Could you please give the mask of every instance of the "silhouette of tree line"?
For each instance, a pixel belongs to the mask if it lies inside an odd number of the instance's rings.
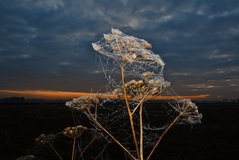
[[[0,102],[3,103],[21,103],[25,102],[25,98],[23,97],[6,97],[8,98],[4,98],[0,99]]]

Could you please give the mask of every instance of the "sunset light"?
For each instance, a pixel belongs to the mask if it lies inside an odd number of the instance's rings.
[[[23,97],[28,98],[47,99],[70,99],[78,97],[87,96],[99,96],[99,98],[104,99],[104,98],[115,99],[123,99],[123,97],[121,97],[115,94],[98,93],[84,92],[76,92],[58,91],[51,91],[33,90],[9,90],[0,90],[0,95],[4,95],[6,97]],[[183,96],[152,96],[147,98],[150,100],[171,100],[187,98],[190,99],[203,99],[209,96],[210,95],[205,94],[206,95]],[[129,99],[131,98],[129,97],[128,97]]]
[[[31,98],[48,99],[71,99],[71,98],[83,96],[85,94],[82,92],[75,92],[57,91],[52,91],[34,90],[0,90],[0,95],[4,95],[4,97],[20,97]]]

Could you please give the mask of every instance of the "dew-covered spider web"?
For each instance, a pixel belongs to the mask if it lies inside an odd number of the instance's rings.
[[[56,135],[63,135],[72,139],[76,139],[76,150],[73,158],[78,159],[110,159],[114,160],[116,155],[118,159],[149,160],[163,137],[172,126],[180,124],[193,124],[200,123],[202,116],[199,112],[196,105],[189,99],[181,99],[178,97],[169,101],[152,101],[155,96],[172,95],[177,96],[173,90],[169,87],[171,83],[165,80],[163,74],[165,64],[159,55],[154,53],[151,49],[152,45],[143,39],[128,35],[117,29],[112,29],[110,34],[104,34],[102,39],[92,44],[94,50],[98,52],[101,66],[107,83],[105,94],[99,93],[93,96],[83,96],[66,102],[66,106],[70,107],[72,111],[74,121],[76,126],[72,128],[67,128]],[[48,139],[47,144],[53,144],[52,136],[41,135],[38,139],[42,144],[47,142],[41,139]]]
[[[120,31],[116,29],[112,29],[112,33],[102,35],[104,38],[97,42],[92,44],[93,48],[101,54],[101,60],[104,62],[101,62],[103,70],[105,74],[105,77],[108,81],[108,85],[109,89],[116,89],[113,91],[120,94],[120,88],[122,85],[122,81],[120,73],[123,66],[124,68],[124,80],[129,82],[125,85],[131,86],[136,85],[139,89],[140,85],[147,85],[142,83],[144,82],[151,86],[151,91],[154,92],[159,88],[161,89],[166,88],[171,84],[165,81],[163,77],[163,72],[165,64],[161,58],[158,54],[154,54],[151,50],[151,44],[144,40],[131,36],[129,36]],[[143,86],[141,92],[145,89]]]
[[[86,116],[89,120],[93,128],[104,135],[105,140],[109,143],[115,143],[114,137],[127,151],[125,152],[125,157],[131,159],[137,158],[141,149],[136,149],[142,143],[141,151],[144,150],[143,156],[147,157],[160,138],[171,124],[181,124],[190,123],[188,124],[200,123],[201,115],[197,110],[197,106],[188,99],[185,99],[158,103],[157,108],[147,101],[154,96],[173,94],[170,91],[170,82],[166,81],[163,76],[163,72],[165,64],[159,55],[152,52],[151,49],[152,48],[151,44],[144,40],[126,34],[117,29],[112,29],[110,34],[104,34],[102,39],[96,43],[92,43],[94,50],[100,53],[100,60],[105,77],[108,83],[107,86],[107,93],[116,95],[121,98],[116,99],[108,98],[101,99],[100,96],[90,97],[80,97],[66,103],[66,105],[73,109],[75,115],[80,113]],[[80,124],[80,118],[76,117],[76,118]],[[141,105],[144,106],[141,111],[140,112]],[[130,98],[125,98],[126,94]],[[143,139],[139,137],[143,135]],[[133,130],[132,127],[132,120],[133,122]]]

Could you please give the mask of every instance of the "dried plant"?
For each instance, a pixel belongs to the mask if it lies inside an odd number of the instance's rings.
[[[96,43],[92,43],[93,48],[103,56],[109,66],[103,65],[103,69],[106,78],[109,82],[107,86],[109,96],[99,94],[96,96],[88,96],[76,98],[66,103],[66,105],[73,109],[76,112],[80,112],[86,115],[92,123],[96,130],[104,133],[107,140],[111,142],[111,139],[120,146],[131,159],[138,160],[149,160],[158,145],[164,136],[173,125],[189,123],[191,124],[200,123],[202,116],[198,111],[197,106],[188,99],[182,99],[178,96],[175,100],[168,102],[170,108],[170,119],[162,126],[150,126],[150,123],[144,120],[145,115],[143,111],[144,102],[150,99],[154,96],[159,96],[165,94],[170,94],[169,90],[170,82],[164,80],[163,71],[165,64],[159,55],[154,53],[149,49],[153,46],[146,41],[132,36],[127,35],[117,29],[112,29],[110,34],[104,34],[104,38]],[[115,102],[116,97],[110,96],[110,94],[118,95],[119,99],[124,99],[124,102],[119,103]],[[122,138],[116,134],[120,132],[127,136]],[[110,106],[104,105],[108,102],[119,105]],[[111,77],[117,77],[116,73],[120,73],[121,77],[120,79]],[[150,152],[146,153],[144,148],[151,148]],[[112,126],[115,124],[120,125],[116,129]],[[128,143],[133,140],[134,147]]]
[[[76,159],[75,158],[75,149],[77,138],[79,138],[87,129],[87,128],[81,125],[80,125],[73,127],[69,127],[65,128],[63,133],[64,135],[73,139],[72,154],[72,160]]]
[[[62,160],[62,159],[60,155],[53,146],[53,143],[55,139],[55,135],[51,134],[48,135],[42,134],[37,138],[35,139],[36,143],[41,144],[48,144],[58,157],[60,160]]]
[[[123,150],[127,158],[135,160],[149,160],[165,135],[175,124],[194,124],[201,123],[202,114],[200,114],[196,105],[189,99],[184,99],[177,95],[171,96],[174,92],[170,87],[171,83],[165,80],[163,76],[163,72],[165,64],[159,55],[155,54],[151,51],[152,45],[143,39],[140,39],[133,36],[129,36],[117,29],[112,29],[110,34],[104,34],[102,39],[96,43],[92,43],[93,48],[100,53],[102,69],[108,82],[106,86],[106,93],[91,94],[77,98],[75,98],[70,101],[66,102],[66,106],[71,108],[76,121],[76,126],[72,127],[68,127],[63,130],[61,134],[73,139],[71,159],[76,160],[76,149],[78,141],[79,157],[83,159],[83,155],[96,139],[103,138],[107,144],[102,146],[100,152],[95,158],[103,157],[103,153],[108,145],[113,142],[119,145]],[[155,99],[154,98],[162,100],[169,100],[165,109],[165,114],[161,115],[160,120],[163,123],[157,124],[152,124],[150,116],[147,111],[147,107],[144,102]],[[49,135],[41,134],[35,141],[41,144],[49,144],[58,157],[62,159],[53,146],[55,135]],[[89,135],[90,130],[90,138],[84,147],[80,147],[81,139],[83,135]],[[90,123],[90,127],[83,126],[81,122],[82,117],[86,117]]]

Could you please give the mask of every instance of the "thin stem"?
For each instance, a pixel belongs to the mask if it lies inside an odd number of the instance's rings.
[[[181,115],[181,113],[177,115],[177,116],[174,120],[167,128],[162,134],[159,138],[157,142],[154,146],[152,150],[148,156],[146,160],[150,160],[149,159],[155,150],[156,148],[159,144],[164,136],[168,131],[177,121]]]
[[[95,112],[95,118],[97,119],[98,106],[96,103]]]
[[[76,159],[75,158],[75,149],[76,139],[75,137],[73,141],[72,152],[72,160]]]
[[[106,144],[103,149],[98,155],[95,159],[96,160],[98,159],[100,155],[102,155],[106,148],[109,144],[108,142],[107,146]],[[102,158],[103,160],[103,157]]]
[[[61,156],[59,154],[52,145],[52,144],[49,143],[50,146],[55,153],[58,157],[60,160],[62,160]]]
[[[126,90],[124,79],[125,78],[124,75],[124,65],[122,65],[121,70],[122,81],[122,85],[124,93],[124,97],[125,101],[128,114],[130,122],[132,134],[133,136],[134,142],[136,149],[136,151],[139,158],[140,156],[139,148],[138,146],[137,139],[135,131],[133,118],[130,108],[128,101]]]
[[[90,112],[88,108],[87,110],[86,110],[91,119],[95,122],[97,126],[101,128],[104,132],[112,138],[125,152],[127,152],[128,155],[135,160],[137,160],[130,152],[130,151],[123,146],[115,137],[102,126],[97,120],[97,119],[94,118]]]
[[[146,98],[149,94],[148,92],[140,101],[134,109],[131,114],[133,115],[134,113],[140,105],[144,102]]]
[[[142,114],[143,108],[143,102],[142,104],[141,102],[139,111],[140,125],[140,160],[143,160],[143,118]]]
[[[81,157],[82,156],[88,147],[93,143],[96,138],[96,137],[95,135],[92,139],[83,150],[81,153]]]

